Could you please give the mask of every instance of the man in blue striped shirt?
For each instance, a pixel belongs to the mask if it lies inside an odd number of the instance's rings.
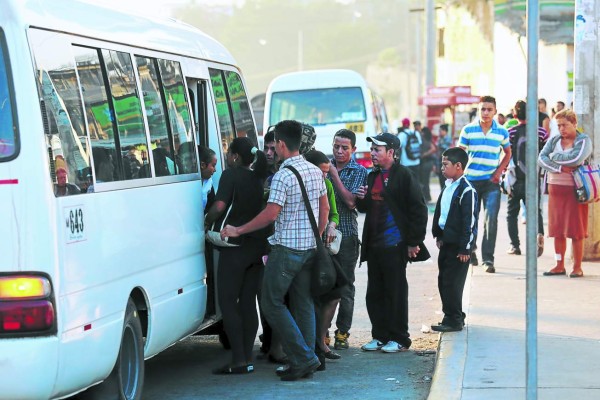
[[[500,192],[499,181],[502,173],[510,162],[511,156],[511,149],[507,130],[496,122],[493,118],[497,111],[495,98],[491,96],[481,96],[478,110],[479,118],[464,127],[460,134],[458,146],[466,150],[469,156],[469,161],[465,174],[468,180],[477,191],[479,208],[483,203],[484,213],[484,228],[481,248],[483,265],[488,273],[495,273],[494,254],[497,231],[497,221],[500,205]],[[477,265],[477,258],[474,250],[471,259],[472,265]],[[500,162],[501,150],[504,150],[504,156]]]

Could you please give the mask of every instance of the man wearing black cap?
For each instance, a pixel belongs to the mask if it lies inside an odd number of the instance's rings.
[[[428,212],[422,193],[418,178],[405,167],[396,162],[396,154],[400,147],[400,139],[389,133],[384,133],[366,139],[372,143],[371,153],[374,169],[367,177],[367,185],[360,188],[357,194],[357,207],[359,211],[366,212],[361,251],[361,261],[368,261],[368,282],[366,298],[367,309],[372,326],[372,341],[360,347],[365,351],[381,350],[390,353],[407,350],[412,345],[408,329],[408,283],[406,277],[406,266],[409,259],[414,259],[421,252],[426,253],[426,249],[420,247],[426,235]]]

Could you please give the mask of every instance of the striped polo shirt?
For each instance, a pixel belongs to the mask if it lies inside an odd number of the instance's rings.
[[[499,164],[500,160],[501,149],[507,149],[510,145],[508,131],[494,120],[490,129],[485,135],[483,132],[478,119],[462,128],[457,146],[464,147],[469,156],[469,162],[466,169],[465,174],[469,181],[489,180],[492,176]]]

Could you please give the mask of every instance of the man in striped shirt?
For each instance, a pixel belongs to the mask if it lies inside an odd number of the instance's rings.
[[[467,151],[469,159],[465,175],[477,192],[479,208],[483,203],[484,211],[484,228],[481,248],[483,265],[488,273],[495,273],[494,256],[497,228],[497,221],[500,205],[500,192],[499,181],[502,173],[510,162],[511,152],[508,131],[496,122],[493,118],[497,111],[495,98],[491,96],[481,96],[478,110],[479,118],[464,127],[460,134],[458,146]],[[474,248],[471,258],[472,265],[477,265],[477,259]],[[500,162],[500,156],[504,149],[504,156]]]
[[[511,245],[507,252],[508,254],[521,255],[520,243],[518,229],[518,217],[520,210],[520,202],[526,203],[526,153],[525,149],[526,143],[526,102],[520,99],[514,106],[515,116],[520,123],[508,130],[516,179],[508,199],[507,220],[508,231],[511,243]],[[538,258],[543,253],[544,243],[544,237],[543,218],[538,197],[538,236],[537,234]],[[538,126],[538,152],[542,149],[548,137],[547,132],[543,127]]]

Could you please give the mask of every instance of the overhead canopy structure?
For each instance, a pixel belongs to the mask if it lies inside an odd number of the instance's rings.
[[[573,44],[574,40],[574,26],[575,0],[539,0],[540,10],[540,18],[539,25],[540,39],[547,44]],[[505,25],[515,32],[522,36],[526,36],[526,0],[494,0],[494,4],[495,20]]]

